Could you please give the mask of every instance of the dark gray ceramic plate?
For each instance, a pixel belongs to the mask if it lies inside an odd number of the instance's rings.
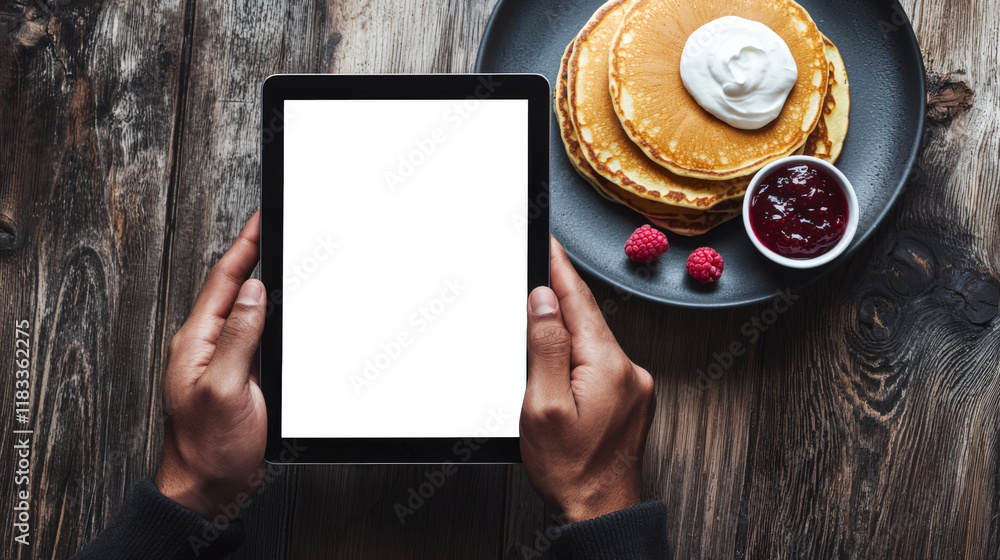
[[[846,261],[868,239],[902,193],[919,148],[926,108],[924,69],[920,51],[908,19],[897,2],[883,0],[800,0],[821,29],[837,46],[844,59],[851,87],[850,131],[837,165],[854,184],[861,208],[857,235],[846,253],[827,266],[805,271],[793,271],[770,262],[753,247],[739,217],[705,235],[691,238],[668,234],[671,246],[654,270],[637,267],[624,255],[623,244],[634,229],[645,223],[643,216],[605,200],[574,171],[565,154],[553,116],[551,138],[551,228],[577,266],[618,287],[654,301],[691,308],[734,307],[772,299],[776,291],[800,289]],[[477,57],[476,72],[520,72],[544,74],[554,85],[561,56],[567,44],[603,2],[599,0],[500,0],[487,26]],[[717,284],[705,287],[687,277],[685,259],[693,249],[706,245],[716,248],[726,261],[725,272]]]

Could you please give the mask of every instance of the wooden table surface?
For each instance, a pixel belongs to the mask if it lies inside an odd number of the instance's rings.
[[[469,72],[494,0],[181,0],[26,2],[0,0],[0,423],[1,557],[64,558],[103,528],[133,483],[156,470],[162,437],[159,383],[167,341],[183,321],[208,271],[258,206],[259,83],[278,72]],[[644,468],[644,497],[666,501],[669,537],[677,558],[1000,558],[1000,325],[997,314],[1000,267],[1000,79],[1000,14],[993,0],[905,0],[928,70],[930,108],[924,149],[908,191],[871,242],[842,270],[794,296],[793,303],[699,313],[651,305],[588,279],[626,351],[656,378],[658,401]],[[308,467],[277,470],[245,514],[250,537],[235,558],[531,558],[547,556],[545,531],[553,522],[518,466],[464,466],[402,525],[393,511],[432,467]],[[31,322],[31,547],[16,545],[10,520],[14,477],[14,322]],[[738,358],[723,354],[735,341],[747,348]]]

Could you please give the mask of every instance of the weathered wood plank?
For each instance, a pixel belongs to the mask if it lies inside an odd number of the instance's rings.
[[[176,1],[134,3],[90,2],[2,4],[0,20],[0,199],[0,237],[0,284],[3,288],[0,360],[6,373],[13,362],[14,321],[27,318],[31,325],[32,363],[31,421],[26,427],[34,430],[30,482],[31,547],[16,544],[11,521],[3,524],[0,556],[7,558],[67,557],[103,527],[136,479],[151,472],[147,441],[157,393],[156,370],[158,340],[157,305],[164,231],[164,203],[168,191],[180,44],[180,10]],[[0,487],[13,491],[13,444],[8,428],[13,422],[14,374],[0,376],[0,417],[5,425],[0,437]]]
[[[653,373],[657,390],[657,410],[648,440],[644,470],[644,499],[659,499],[668,505],[668,534],[676,558],[730,558],[739,547],[738,539],[745,526],[741,505],[748,449],[748,435],[754,431],[753,410],[759,384],[757,369],[766,334],[752,321],[773,304],[733,311],[693,312],[656,306],[592,283],[612,330],[630,357]],[[778,307],[784,309],[781,298],[775,296]],[[775,329],[781,328],[775,319]]]
[[[231,1],[190,1],[192,30],[189,75],[180,96],[183,100],[176,195],[171,213],[174,218],[168,241],[166,308],[162,345],[166,344],[186,318],[209,270],[227,249],[248,218],[258,209],[260,191],[258,149],[260,134],[260,85],[269,74],[313,71],[315,52],[313,2],[302,0],[285,2]],[[245,514],[248,540],[234,558],[283,558],[298,474],[285,472],[266,485],[264,493],[255,497]]]
[[[295,511],[288,556],[295,558],[422,558],[496,558],[502,533],[506,478],[504,466],[459,465],[451,466],[458,471],[449,474],[437,465],[413,466],[324,467],[303,469],[295,502]],[[402,512],[401,507],[407,507],[412,513]]]
[[[998,262],[997,219],[1000,202],[997,129],[996,39],[1000,21],[989,3],[908,2],[930,75],[932,121],[917,173],[896,212],[852,265],[803,295],[801,307],[787,317],[790,337],[764,348],[759,418],[748,499],[750,532],[747,552],[750,557],[951,558],[996,558],[1000,470],[997,435],[1000,422],[1000,327],[996,318],[1000,267]],[[974,103],[965,85],[975,92]]]
[[[450,0],[406,1],[377,0],[365,2],[339,2],[329,1],[320,3],[319,28],[324,37],[320,50],[318,71],[341,73],[439,72],[472,72],[482,32],[496,0]]]

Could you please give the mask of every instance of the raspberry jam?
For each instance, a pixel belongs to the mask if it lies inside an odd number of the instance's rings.
[[[750,203],[750,221],[754,234],[763,245],[777,254],[794,259],[810,259],[826,253],[838,243],[847,229],[849,211],[847,198],[837,179],[825,170],[807,162],[797,162],[777,167],[765,176],[752,196]]]

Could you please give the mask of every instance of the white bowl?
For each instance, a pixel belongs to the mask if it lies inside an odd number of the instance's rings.
[[[777,263],[790,268],[803,269],[818,267],[828,263],[835,259],[847,249],[856,233],[859,215],[859,206],[855,191],[849,180],[833,165],[816,157],[798,155],[782,158],[771,163],[757,171],[748,188],[744,199],[743,210],[743,220],[746,231],[755,247],[766,257]],[[809,259],[793,259],[776,253],[765,246],[754,233],[750,220],[750,206],[753,195],[759,187],[762,180],[777,167],[797,163],[809,163],[830,173],[846,196],[848,204],[848,223],[843,236],[838,243],[825,253]]]

